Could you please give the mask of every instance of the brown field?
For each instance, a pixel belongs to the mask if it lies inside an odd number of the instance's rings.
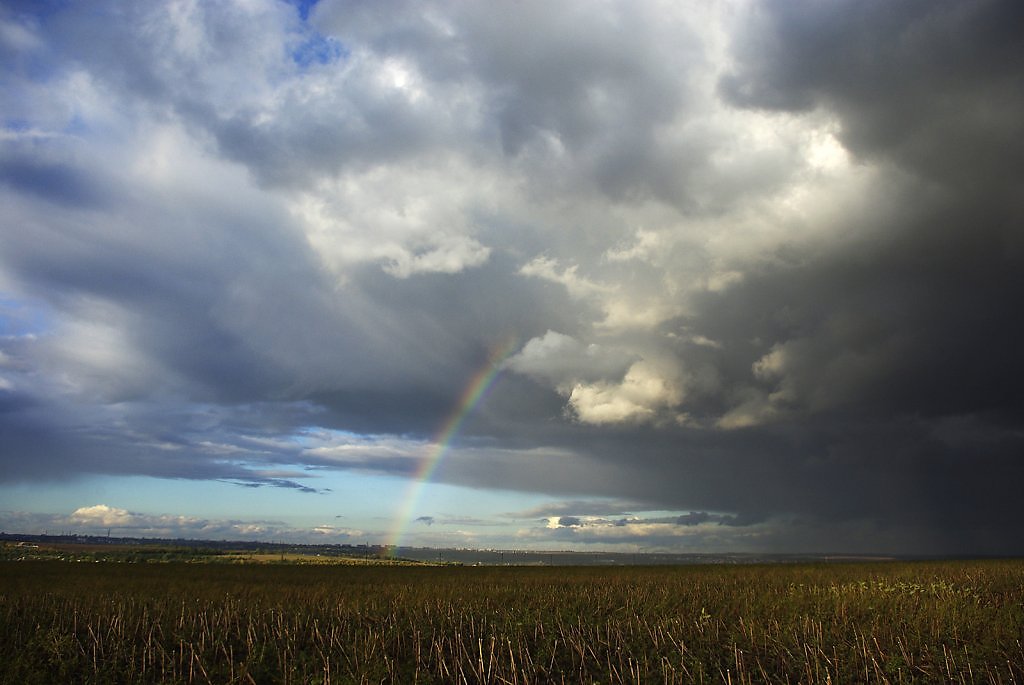
[[[274,564],[74,563],[54,561],[0,561],[0,683],[377,683],[532,683],[537,682],[610,683],[770,682],[813,683],[913,682],[1024,683],[1024,561],[997,561],[673,567],[566,568],[366,566]]]

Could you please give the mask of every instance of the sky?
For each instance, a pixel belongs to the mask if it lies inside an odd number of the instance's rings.
[[[494,548],[757,553],[1024,554],[1024,318],[1024,5],[1014,0],[573,1],[359,2],[255,0],[136,2],[0,2],[0,529],[21,532]]]

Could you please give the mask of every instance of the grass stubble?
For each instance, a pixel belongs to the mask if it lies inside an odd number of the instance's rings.
[[[1024,683],[1024,561],[991,561],[680,567],[435,567],[68,563],[56,561],[0,561],[0,682],[5,683],[682,683]]]

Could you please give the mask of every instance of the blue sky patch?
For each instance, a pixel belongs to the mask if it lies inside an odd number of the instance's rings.
[[[52,328],[52,317],[48,310],[38,303],[31,303],[27,301],[0,295],[0,337],[19,337],[44,333]]]
[[[286,0],[287,3],[295,7],[302,21],[307,21],[309,16],[310,11],[320,0]]]
[[[314,33],[294,49],[291,54],[293,61],[301,67],[307,67],[314,64],[327,65],[347,56],[348,52],[341,42],[329,36],[324,36],[318,33]]]

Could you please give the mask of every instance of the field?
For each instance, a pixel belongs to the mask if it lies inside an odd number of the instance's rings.
[[[0,683],[94,683],[370,683],[472,683],[909,682],[1024,683],[1024,561],[933,562],[814,565],[576,568],[363,566],[274,564],[72,563],[65,561],[0,561]]]

